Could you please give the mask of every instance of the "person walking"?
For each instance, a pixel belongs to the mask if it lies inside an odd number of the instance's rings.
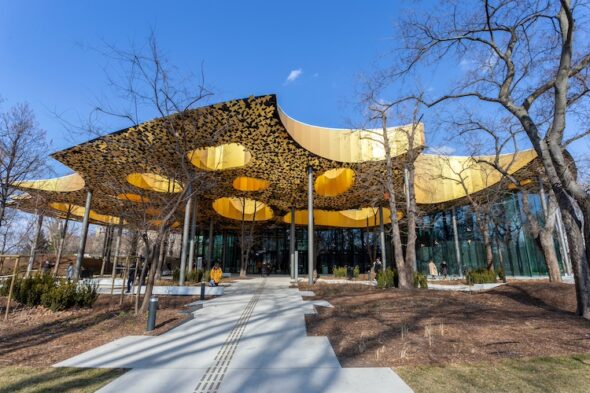
[[[127,282],[127,289],[125,293],[130,293],[130,292],[135,280],[136,271],[136,267],[135,263],[132,267],[131,265],[129,272]]]
[[[377,278],[378,274],[382,271],[382,262],[381,262],[379,257],[377,257],[374,262],[373,266],[373,270],[375,274],[375,278]]]
[[[446,262],[446,261],[443,260],[441,264],[441,273],[444,278],[447,278],[448,272],[448,266]]]
[[[434,278],[438,276],[438,271],[436,266],[433,260],[430,260],[428,264],[429,274]]]
[[[66,271],[66,279],[69,281],[74,278],[73,277],[74,272],[73,263],[71,262],[69,262]]]

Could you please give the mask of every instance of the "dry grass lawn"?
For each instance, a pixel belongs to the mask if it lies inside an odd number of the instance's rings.
[[[124,370],[87,369],[67,368],[45,368],[15,367],[8,367],[0,368],[0,393],[25,392],[29,393],[38,392],[51,393],[72,392],[94,392],[112,380],[124,373]]]

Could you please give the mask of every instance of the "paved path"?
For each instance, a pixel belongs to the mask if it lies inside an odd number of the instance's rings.
[[[390,368],[341,368],[327,337],[307,337],[304,314],[314,312],[313,304],[303,301],[297,289],[289,288],[289,278],[273,277],[267,279],[258,278],[239,282],[228,288],[224,296],[206,302],[204,308],[196,312],[194,319],[160,336],[128,336],[57,364],[56,367],[127,368],[131,370],[103,388],[99,392],[165,392],[210,393],[323,392],[361,392],[382,393],[413,392]]]

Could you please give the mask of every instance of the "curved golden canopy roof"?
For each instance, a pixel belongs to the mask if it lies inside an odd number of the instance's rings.
[[[138,218],[129,212],[139,209],[157,211],[179,192],[185,192],[185,180],[178,174],[190,170],[193,178],[193,192],[198,202],[198,214],[200,221],[215,217],[220,219],[239,220],[245,215],[250,219],[280,222],[290,219],[284,217],[291,207],[298,209],[296,223],[305,221],[301,211],[307,208],[307,167],[312,166],[314,173],[316,225],[355,227],[378,224],[375,215],[367,213],[371,206],[384,204],[384,191],[374,183],[368,186],[364,175],[371,172],[382,178],[385,171],[383,149],[374,131],[332,129],[308,125],[290,118],[278,106],[274,94],[224,102],[149,121],[84,143],[51,155],[76,172],[71,175],[60,178],[18,183],[17,188],[35,191],[47,204],[56,203],[84,206],[85,188],[93,191],[92,211],[97,220],[107,217],[121,217],[130,223]],[[459,200],[466,196],[465,190],[453,177],[460,173],[466,177],[467,192],[477,193],[496,184],[500,179],[500,174],[482,161],[485,157],[449,157],[421,154],[416,162],[416,195],[418,204],[429,205]],[[393,165],[399,167],[408,151],[407,138],[402,126],[388,129],[392,147]],[[503,156],[500,163],[513,174],[527,167],[537,157],[533,151],[524,151],[516,154]],[[415,149],[419,152],[424,146],[424,127],[418,124]],[[395,187],[399,190],[399,202],[403,202],[403,177],[397,172]],[[183,132],[182,153],[174,137],[179,129]],[[183,214],[178,212],[172,220],[183,220]],[[160,217],[145,214],[154,223]],[[256,216],[251,203],[242,201],[256,201]],[[170,132],[171,122],[175,126],[174,133]]]

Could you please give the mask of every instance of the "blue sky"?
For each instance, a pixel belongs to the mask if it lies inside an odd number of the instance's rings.
[[[100,52],[108,42],[122,48],[144,44],[151,30],[155,31],[160,47],[171,62],[181,70],[198,73],[202,63],[207,81],[215,93],[212,102],[255,95],[273,93],[278,95],[279,103],[288,114],[303,122],[332,127],[348,127],[357,116],[355,105],[359,74],[369,72],[377,65],[388,63],[387,53],[395,46],[395,24],[401,14],[413,8],[430,6],[430,1],[300,1],[294,2],[260,1],[105,1],[96,2],[3,0],[0,10],[0,96],[4,99],[3,108],[24,100],[33,107],[41,127],[47,131],[54,151],[82,142],[89,137],[67,132],[55,113],[75,123],[88,114],[100,99],[111,100],[114,96],[107,86],[104,69],[111,63]],[[456,68],[444,63],[423,77],[425,86],[433,90]],[[66,173],[66,169],[56,165],[57,173]],[[112,131],[122,126],[113,120]]]

